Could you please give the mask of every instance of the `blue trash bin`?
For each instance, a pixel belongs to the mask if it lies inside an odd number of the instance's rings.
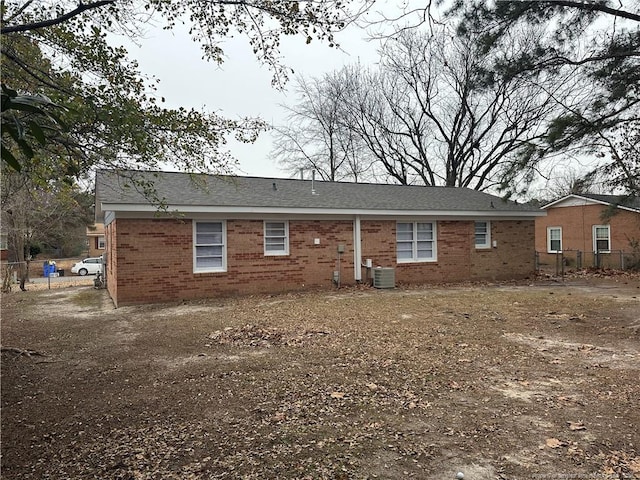
[[[43,265],[43,275],[46,279],[47,278],[52,274],[56,272],[56,266],[54,263],[50,263],[50,261],[45,261]]]

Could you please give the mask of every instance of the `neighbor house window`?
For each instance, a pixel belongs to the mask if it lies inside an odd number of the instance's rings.
[[[211,272],[221,272],[226,271],[226,226],[223,221],[201,222],[194,222],[193,226],[194,250],[193,254],[194,272],[198,273]]]
[[[396,227],[397,239],[396,237],[397,255],[397,260],[399,263],[436,261],[436,235],[435,222],[398,222]]]
[[[562,227],[547,227],[547,249],[548,253],[558,253],[562,251]]]
[[[289,247],[288,222],[284,221],[272,222],[274,221],[264,221],[264,254],[269,256],[284,255],[289,255]]]
[[[96,238],[97,249],[105,249],[105,238],[104,236],[100,236]]]
[[[482,249],[491,247],[491,231],[490,222],[486,221],[476,221],[475,224],[475,248]]]
[[[599,252],[610,252],[611,248],[610,241],[610,225],[593,225],[593,233],[594,251]]]

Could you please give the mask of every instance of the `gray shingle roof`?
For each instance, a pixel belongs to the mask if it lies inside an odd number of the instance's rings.
[[[591,194],[579,194],[579,196],[610,204],[612,205],[628,207],[636,210],[640,210],[640,198],[636,197],[628,197],[620,195],[613,195]]]
[[[118,205],[134,205],[149,206],[150,202],[128,177],[137,181],[152,182],[159,198],[172,207],[187,210],[191,207],[201,206],[277,208],[282,209],[360,210],[375,211],[428,211],[457,212],[476,211],[530,216],[538,212],[544,215],[538,208],[503,200],[499,197],[466,188],[412,186],[314,181],[308,180],[273,178],[196,175],[168,172],[123,172],[124,176],[111,171],[99,171],[96,177],[96,209],[105,204],[114,209]]]

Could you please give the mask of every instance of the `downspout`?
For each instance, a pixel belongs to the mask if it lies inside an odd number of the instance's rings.
[[[362,262],[361,239],[361,227],[360,216],[356,215],[354,221],[354,226],[353,230],[354,236],[354,278],[356,282],[360,282],[362,279]]]

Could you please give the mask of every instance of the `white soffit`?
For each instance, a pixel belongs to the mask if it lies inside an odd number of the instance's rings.
[[[514,219],[532,218],[546,216],[546,212],[540,210],[536,211],[499,211],[475,210],[453,211],[427,210],[366,210],[344,209],[289,208],[275,207],[245,207],[168,205],[166,210],[160,212],[153,205],[125,204],[110,204],[102,203],[101,211],[108,212],[126,213],[128,218],[132,218],[132,214],[152,214],[158,217],[167,217],[175,214],[188,215],[196,214],[249,216],[254,215],[264,216],[273,215],[292,216],[326,216],[339,217],[360,215],[364,216],[381,218],[388,217],[427,217],[441,219]]]
[[[544,210],[551,208],[558,208],[582,206],[596,205],[609,206],[613,205],[612,203],[590,198],[584,197],[580,195],[573,194],[550,203],[541,207]],[[617,208],[633,212],[638,212],[637,209],[621,205],[616,205]]]
[[[552,207],[556,208],[569,207],[581,206],[592,205],[609,205],[606,203],[584,197],[574,195],[570,195],[572,196],[565,197],[554,202],[547,204],[541,208],[546,209]]]

